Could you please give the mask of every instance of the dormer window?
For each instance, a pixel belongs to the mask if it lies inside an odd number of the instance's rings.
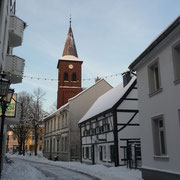
[[[72,81],[76,81],[76,73],[74,71],[72,74]]]
[[[68,73],[66,71],[64,74],[64,81],[68,81]]]

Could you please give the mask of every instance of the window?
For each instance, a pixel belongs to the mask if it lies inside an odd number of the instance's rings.
[[[109,148],[110,146],[110,156],[111,162],[114,162],[115,160],[115,150],[114,145],[110,145]]]
[[[69,151],[68,150],[68,140],[66,135],[65,140],[65,152]]]
[[[53,120],[51,120],[51,133],[53,130]]]
[[[60,116],[58,116],[58,129],[60,129]]]
[[[64,137],[62,137],[61,140],[61,151],[64,151]]]
[[[62,129],[64,126],[64,113],[62,116]]]
[[[72,81],[76,81],[76,73],[74,71],[72,74]]]
[[[163,115],[159,115],[161,116],[153,117],[152,120],[153,135],[154,149],[154,154],[158,156],[162,156],[167,154],[166,149],[166,144],[165,133],[165,129]]]
[[[91,161],[92,157],[92,149],[93,148],[89,147],[89,158]]]
[[[86,158],[90,159],[89,158],[89,147],[86,147]]]
[[[83,146],[82,150],[83,158],[85,158],[85,149],[84,151],[85,148]]]
[[[49,140],[47,140],[47,147],[46,151],[49,152]]]
[[[59,152],[59,139],[57,139],[57,152]]]
[[[68,73],[66,71],[64,74],[64,81],[68,81]]]
[[[156,92],[156,91],[160,89],[160,77],[159,64],[157,60],[156,62],[151,65],[148,67],[149,83],[149,89],[150,93]]]
[[[56,129],[56,116],[54,119],[54,132]]]
[[[100,133],[100,131],[99,122],[97,121],[95,125],[95,130],[96,134]]]
[[[103,146],[103,160],[106,160],[107,157],[106,146]]]
[[[180,42],[176,43],[173,47],[173,53],[172,51],[173,55],[173,62],[174,68],[175,80],[176,80],[180,79]]]
[[[48,121],[48,134],[50,131],[50,123]]]
[[[55,152],[55,139],[53,139],[53,152]]]
[[[99,146],[99,160],[102,161],[103,159],[102,146]]]
[[[46,153],[47,149],[46,144],[46,139],[44,142],[44,150]]]

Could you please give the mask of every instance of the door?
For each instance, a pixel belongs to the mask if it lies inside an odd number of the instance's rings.
[[[91,154],[92,160],[92,164],[95,164],[95,150],[94,143],[91,148]]]

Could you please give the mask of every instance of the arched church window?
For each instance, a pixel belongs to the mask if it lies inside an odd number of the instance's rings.
[[[76,81],[76,73],[74,71],[72,74],[72,81]]]
[[[66,71],[64,74],[64,81],[68,81],[68,73]]]

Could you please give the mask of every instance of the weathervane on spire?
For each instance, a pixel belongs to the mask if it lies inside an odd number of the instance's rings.
[[[71,18],[72,20],[71,15],[70,13],[70,19],[69,23],[70,21],[70,27],[71,25]]]

